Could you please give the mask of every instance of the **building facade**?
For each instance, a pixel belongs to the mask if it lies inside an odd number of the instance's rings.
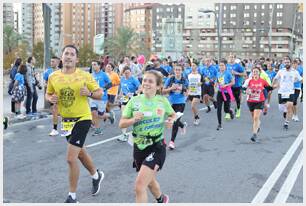
[[[14,17],[13,4],[11,3],[4,3],[3,6],[3,25],[8,25],[12,27],[14,27]]]
[[[107,3],[102,3],[100,4],[96,4],[95,7],[95,19],[96,29],[95,33],[98,34],[103,34],[105,39],[114,35],[114,31],[115,27],[114,26],[115,18],[115,14],[113,4]]]
[[[21,27],[21,34],[22,34],[24,39],[28,42],[30,52],[33,48],[34,27],[34,21],[33,23],[34,18],[33,13],[34,9],[34,5],[29,3],[22,3],[21,16],[22,14]]]
[[[222,31],[221,35],[222,39],[222,57],[227,57],[230,53],[234,53],[241,58],[257,58],[260,56],[280,58],[286,55],[292,55],[296,53],[300,50],[302,43],[302,28],[303,21],[302,12],[298,4],[288,3],[247,3],[243,4],[239,3],[222,4],[221,9],[219,4],[215,4],[215,10],[217,18],[219,18],[219,8],[221,12]],[[198,57],[205,56],[210,56],[217,57],[218,45],[218,34],[215,23],[215,28],[189,29],[185,27],[184,34],[184,54],[191,53]],[[200,44],[193,44],[194,40]]]

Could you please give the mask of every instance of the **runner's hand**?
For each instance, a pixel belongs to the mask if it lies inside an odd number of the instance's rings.
[[[135,112],[134,114],[134,118],[135,122],[137,122],[141,120],[142,118],[143,120],[144,114],[141,112]]]
[[[166,121],[165,122],[166,128],[171,129],[173,125],[174,121],[172,117],[168,117]]]
[[[53,94],[49,99],[50,102],[54,104],[56,104],[58,101],[58,96],[55,94]]]
[[[88,89],[86,85],[86,83],[84,83],[84,85],[80,90],[80,95],[83,96],[89,96],[90,95],[90,91]]]

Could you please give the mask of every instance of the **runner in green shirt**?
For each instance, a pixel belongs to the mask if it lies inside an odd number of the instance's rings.
[[[145,73],[142,83],[143,94],[131,98],[123,112],[119,125],[120,128],[126,128],[133,125],[133,135],[134,149],[133,154],[134,160],[133,164],[137,172],[139,171],[135,184],[136,198],[136,203],[142,203],[147,202],[147,188],[149,188],[151,192],[156,199],[158,203],[165,203],[169,202],[169,196],[161,193],[159,184],[156,179],[157,171],[161,169],[164,163],[166,155],[166,146],[163,134],[165,126],[170,129],[173,125],[176,115],[169,102],[166,97],[159,95],[162,87],[162,76],[156,71],[150,70]]]

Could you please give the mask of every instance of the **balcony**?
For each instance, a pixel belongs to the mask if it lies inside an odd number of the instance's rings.
[[[271,36],[290,36],[291,38],[292,34],[289,32],[272,32]]]
[[[271,41],[271,44],[283,44],[288,45],[289,44],[289,40],[279,40],[277,41]],[[267,40],[264,40],[260,41],[260,44],[269,44],[269,41]]]
[[[289,48],[273,48],[272,47],[271,52],[279,53],[277,52],[285,53],[289,53]],[[265,48],[264,51],[265,52],[269,52],[269,48]]]

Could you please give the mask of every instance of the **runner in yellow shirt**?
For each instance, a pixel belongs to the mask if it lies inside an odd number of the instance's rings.
[[[91,97],[93,99],[101,99],[103,91],[89,73],[76,68],[76,64],[78,60],[78,49],[73,45],[66,45],[63,49],[62,57],[63,65],[63,69],[55,71],[49,77],[46,95],[46,99],[53,104],[57,104],[60,116],[62,117],[62,130],[65,131],[68,144],[67,160],[69,168],[69,193],[65,203],[74,203],[78,202],[76,198],[76,192],[80,171],[77,160],[78,158],[87,170],[88,170],[92,177],[92,195],[96,195],[100,189],[100,185],[104,177],[104,173],[95,167],[91,158],[83,146],[90,127],[92,118],[87,97]]]

